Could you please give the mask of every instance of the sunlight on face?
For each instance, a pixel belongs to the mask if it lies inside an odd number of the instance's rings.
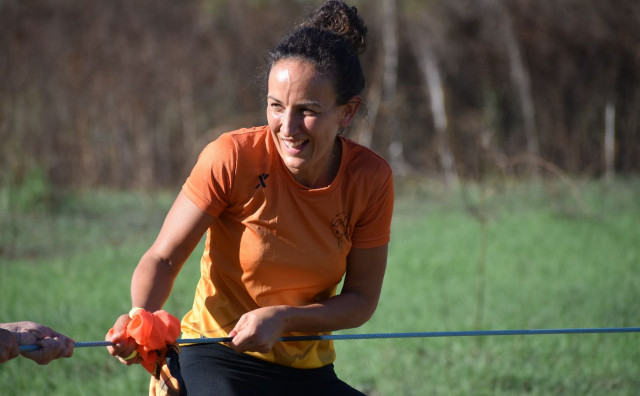
[[[309,187],[316,187],[329,184],[335,176],[340,160],[339,156],[333,155],[341,150],[336,138],[339,128],[343,122],[346,105],[340,106],[335,105],[336,98],[331,80],[318,73],[314,66],[309,63],[299,60],[288,59],[280,61],[273,65],[268,82],[267,116],[272,136],[279,154],[287,168],[298,182]]]
[[[284,69],[279,71],[278,72],[276,76],[277,81],[281,83],[285,83],[289,81],[290,81],[289,69]]]

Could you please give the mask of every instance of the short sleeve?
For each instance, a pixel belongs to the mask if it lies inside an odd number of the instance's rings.
[[[235,173],[237,155],[237,151],[233,140],[229,134],[224,134],[206,146],[199,156],[195,165],[183,186],[182,190],[190,200],[206,213],[216,217],[227,207]]]
[[[372,191],[366,207],[356,223],[353,234],[352,243],[354,248],[369,248],[378,247],[386,244],[390,242],[391,225],[394,203],[394,190],[393,177],[390,169],[383,168],[377,174],[379,178],[376,189]]]

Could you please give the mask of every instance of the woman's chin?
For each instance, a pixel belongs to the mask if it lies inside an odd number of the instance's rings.
[[[307,162],[305,159],[294,157],[288,157],[284,159],[285,165],[291,174],[295,175],[299,175],[304,173],[307,168]]]

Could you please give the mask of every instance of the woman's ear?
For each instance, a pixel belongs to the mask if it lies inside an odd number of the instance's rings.
[[[347,127],[352,121],[356,113],[362,102],[362,97],[358,95],[351,98],[343,107],[342,113],[342,117],[340,121],[340,127]]]

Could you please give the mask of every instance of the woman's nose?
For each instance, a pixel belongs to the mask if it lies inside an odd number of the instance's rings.
[[[299,130],[298,125],[299,127],[299,117],[295,113],[295,112],[290,110],[286,110],[283,115],[281,119],[281,134],[285,136],[294,136]]]

